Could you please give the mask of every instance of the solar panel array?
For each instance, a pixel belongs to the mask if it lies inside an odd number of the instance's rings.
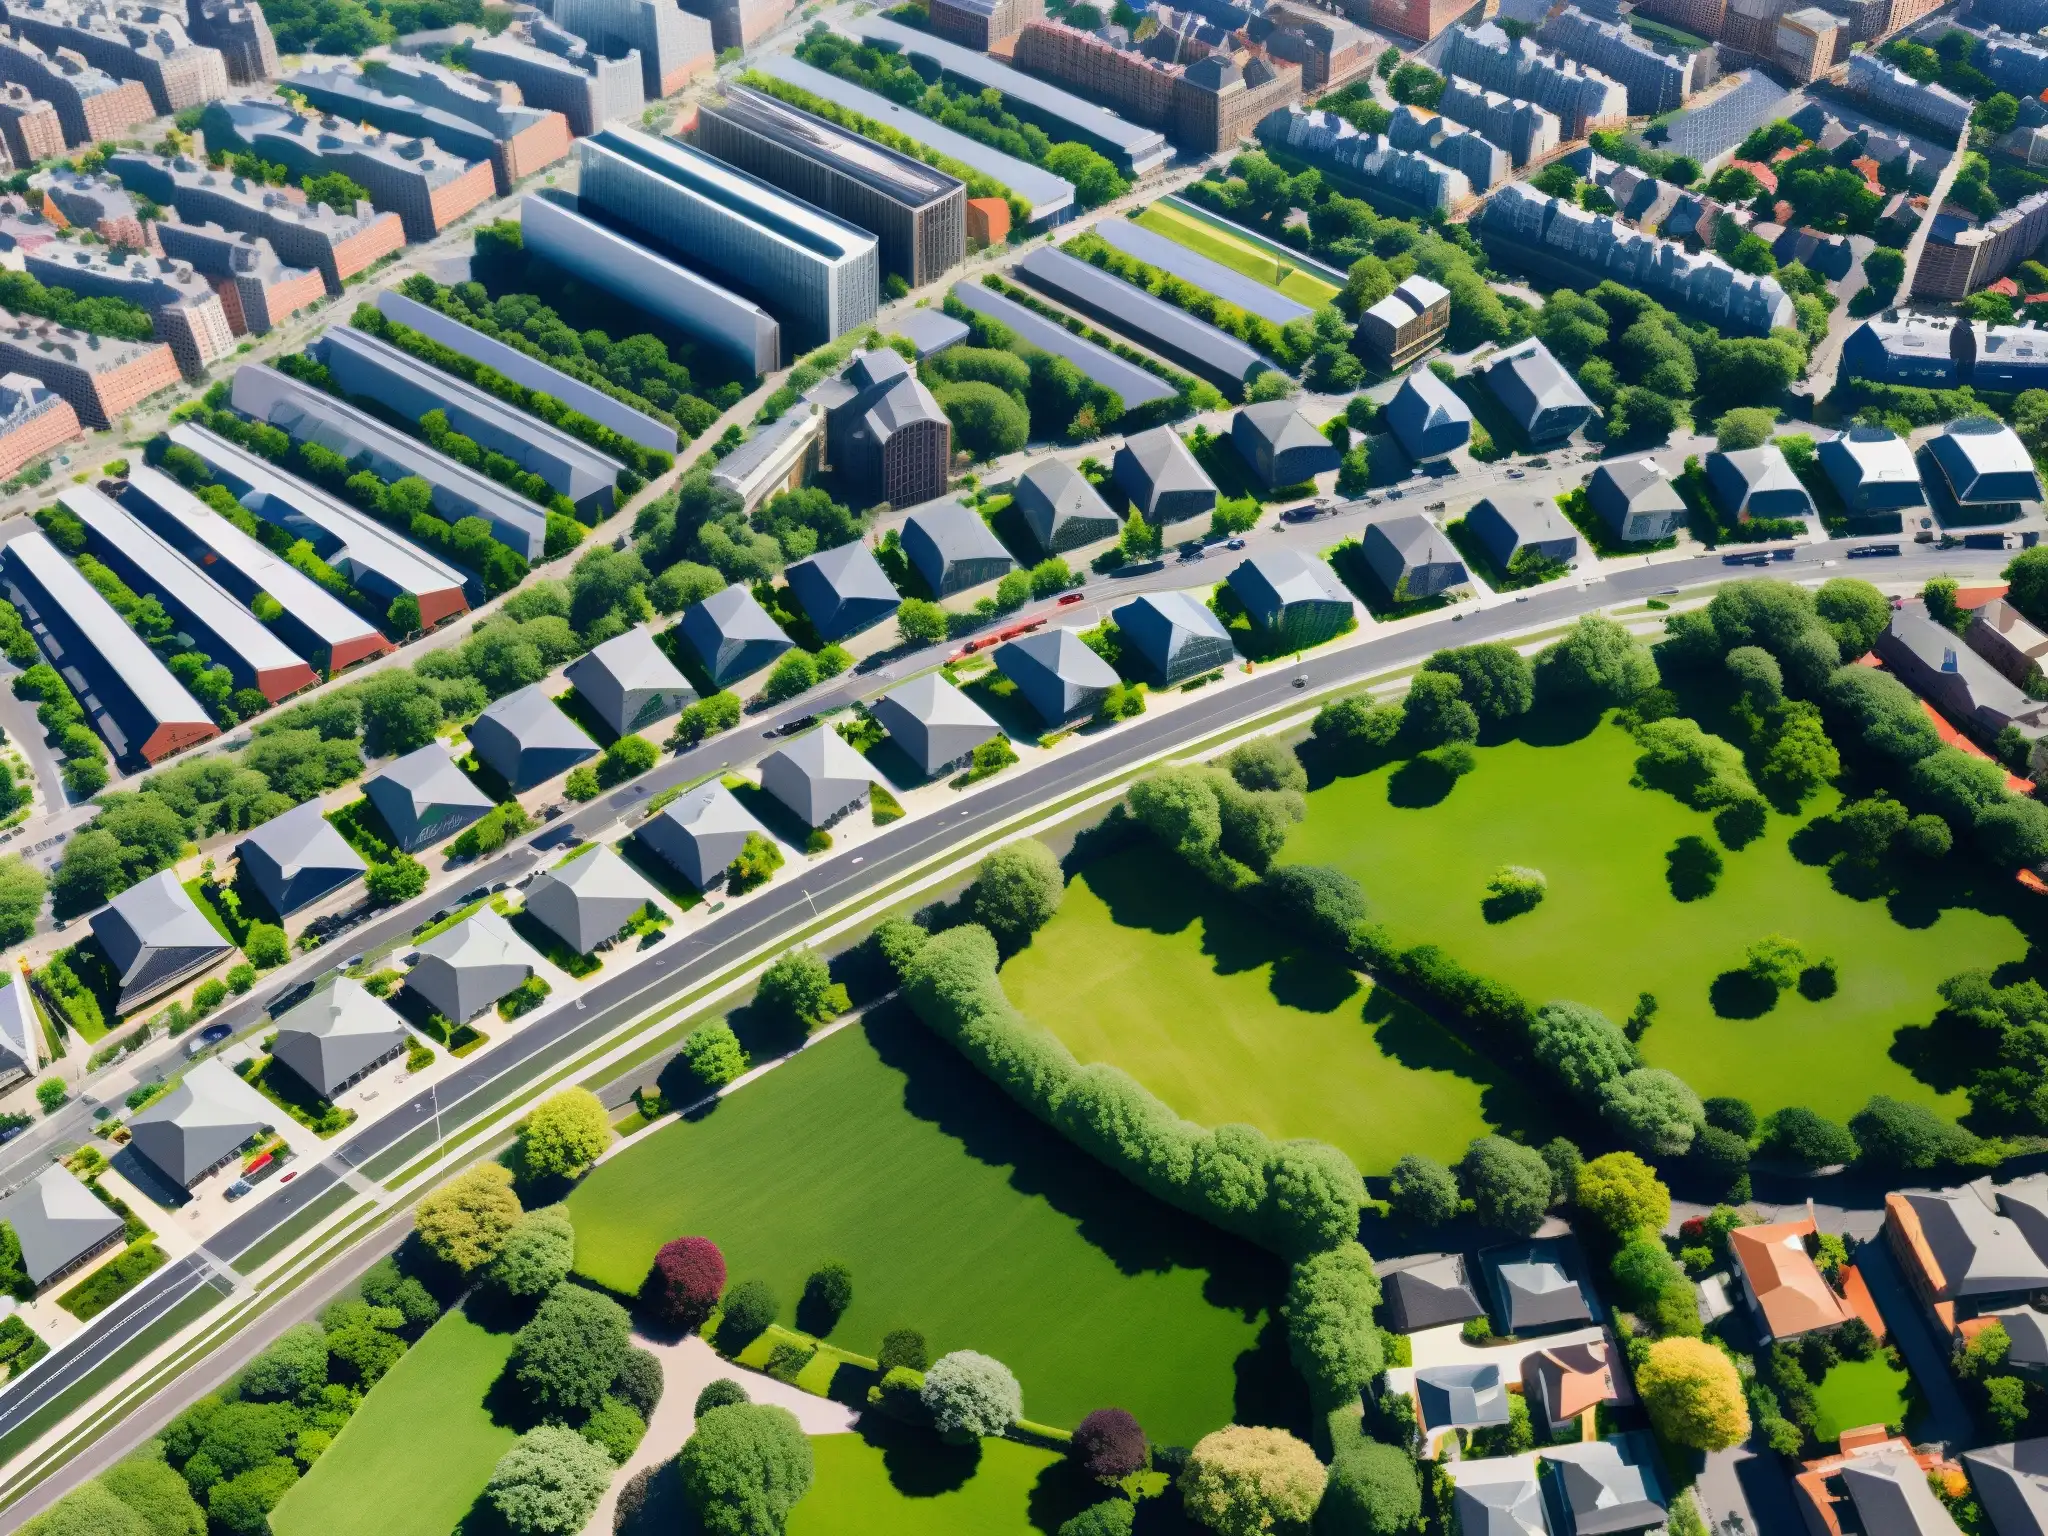
[[[1798,96],[1759,71],[1747,71],[1741,83],[1704,107],[1690,109],[1670,125],[1669,138],[1658,148],[1694,159],[1703,165],[1739,144],[1754,129],[1779,116],[1789,115]]]

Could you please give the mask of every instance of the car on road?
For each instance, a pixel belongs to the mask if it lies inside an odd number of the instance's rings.
[[[816,723],[817,717],[813,714],[808,714],[765,732],[768,737],[791,736],[803,732]]]
[[[1847,558],[1853,559],[1877,557],[1898,556],[1902,553],[1901,545],[1895,543],[1871,544],[1850,547],[1846,552]]]
[[[1403,499],[1404,495],[1403,491],[1397,488],[1390,490],[1387,494],[1387,500],[1397,501]]]
[[[1508,478],[1513,479],[1520,479],[1526,477],[1526,471],[1520,468],[1511,468],[1505,472]]]
[[[1079,603],[1085,600],[1083,592],[1073,591],[1062,595],[1058,600],[1058,606],[1064,606]]]
[[[1234,537],[1227,541],[1225,548],[1232,551],[1241,550],[1245,547],[1246,543],[1245,539],[1241,537]]]
[[[280,1185],[290,1182],[298,1176],[298,1170],[289,1170],[282,1174],[279,1180]]]
[[[489,886],[479,886],[464,894],[461,900],[461,904],[468,904],[486,899],[492,892]]]
[[[206,1027],[187,1044],[186,1051],[188,1057],[197,1056],[206,1050],[231,1038],[234,1032],[233,1027],[224,1022]]]

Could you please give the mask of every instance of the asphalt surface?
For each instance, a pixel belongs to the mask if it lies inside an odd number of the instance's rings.
[[[1020,811],[1056,800],[1097,778],[1213,730],[1284,705],[1297,687],[1326,687],[1421,660],[1444,645],[1472,643],[1574,618],[1597,608],[1756,572],[1713,554],[1551,584],[1518,601],[1482,608],[1281,666],[1175,711],[1130,722],[1040,766],[999,777],[945,814],[915,817],[877,832],[853,858],[835,857],[784,876],[747,903],[667,942],[660,952],[596,983],[574,1005],[552,1012],[341,1144],[331,1155],[212,1235],[205,1251],[230,1266],[380,1153],[395,1167],[423,1152],[440,1133],[481,1117],[524,1082],[584,1049],[604,1033],[670,1000],[721,967],[812,921],[816,914],[864,889],[876,888]],[[154,1275],[0,1399],[0,1436],[13,1431],[115,1356],[153,1321],[204,1286],[225,1284],[204,1255],[193,1255]],[[1941,573],[1990,575],[2007,560],[2004,553],[1907,546],[1901,557],[1849,561],[1848,541],[1800,547],[1792,561],[1773,563],[1770,574],[1799,580],[1849,573],[1916,582]],[[738,729],[756,732],[753,742],[718,737],[666,764],[639,784],[554,825],[600,830],[665,783],[694,779],[764,742],[758,719]],[[347,949],[366,948],[412,929],[417,914],[402,911],[357,930]],[[523,845],[475,869],[476,885],[515,877],[539,857]],[[15,1519],[56,1497],[83,1475],[75,1462],[8,1512]],[[113,1456],[135,1438],[132,1419],[103,1435],[100,1446]],[[270,1335],[261,1323],[227,1347],[254,1352]],[[263,1004],[245,1000],[241,1022],[253,1022]],[[829,707],[806,699],[802,711]]]

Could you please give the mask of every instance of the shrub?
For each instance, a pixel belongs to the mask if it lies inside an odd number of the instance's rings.
[[[693,1419],[701,1419],[714,1408],[747,1403],[751,1400],[744,1386],[733,1378],[719,1377],[707,1383],[700,1391],[693,1406]]]
[[[1446,673],[1459,679],[1463,699],[1485,726],[1505,723],[1527,713],[1534,701],[1535,667],[1514,645],[1503,642],[1491,642],[1435,652],[1424,664],[1424,671]]]
[[[907,1329],[890,1330],[884,1337],[877,1358],[879,1368],[885,1374],[893,1369],[903,1368],[921,1373],[927,1368],[929,1361],[926,1342],[921,1333]]]
[[[605,1450],[572,1430],[545,1423],[523,1434],[498,1462],[485,1489],[485,1497],[514,1536],[569,1536],[585,1525],[612,1481],[614,1463]]]
[[[758,1337],[778,1319],[781,1303],[765,1280],[753,1278],[739,1283],[725,1298],[720,1330],[721,1343],[729,1338],[737,1348]]]
[[[1383,1345],[1372,1314],[1382,1292],[1369,1256],[1361,1245],[1353,1242],[1304,1258],[1294,1267],[1286,1302],[1290,1357],[1317,1405],[1330,1406],[1352,1399],[1383,1369]]]
[[[1519,866],[1501,866],[1490,876],[1482,905],[1488,921],[1497,921],[1532,910],[1541,903],[1547,891],[1547,880],[1541,870]]]
[[[1530,1046],[1538,1061],[1554,1073],[1566,1089],[1582,1099],[1596,1099],[1602,1086],[1640,1065],[1639,1053],[1623,1031],[1594,1008],[1571,1002],[1551,1002],[1538,1010],[1530,1028]]]
[[[206,1516],[194,1499],[186,1480],[163,1460],[161,1445],[148,1446],[113,1466],[97,1480],[101,1486],[142,1518],[152,1536],[206,1536]]]
[[[1751,944],[1745,952],[1744,972],[1753,979],[1775,990],[1782,990],[1795,984],[1805,963],[1805,953],[1797,943],[1780,935],[1770,935]]]
[[[1367,920],[1369,909],[1365,895],[1354,878],[1329,866],[1290,864],[1269,869],[1262,877],[1260,891],[1284,916],[1305,927],[1312,936],[1339,949],[1348,947],[1354,928]]]
[[[643,1420],[650,1418],[661,1398],[666,1383],[660,1359],[650,1351],[639,1347],[629,1347],[612,1384],[611,1395],[633,1407]]]
[[[1675,1074],[1656,1068],[1638,1068],[1602,1086],[1601,1108],[1604,1119],[1620,1134],[1645,1150],[1659,1156],[1684,1155],[1704,1121],[1704,1110],[1696,1093]]]
[[[779,1406],[736,1404],[717,1408],[702,1416],[677,1459],[685,1495],[708,1536],[779,1536],[788,1515],[809,1489],[814,1471],[812,1449],[795,1416]]]
[[[631,1405],[608,1394],[579,1429],[583,1437],[603,1449],[614,1466],[622,1465],[631,1458],[646,1433],[647,1426],[644,1417]]]
[[[1736,1135],[1747,1141],[1756,1135],[1759,1123],[1757,1114],[1748,1102],[1738,1097],[1716,1096],[1704,1100],[1703,1107],[1708,1125]]]
[[[565,1415],[595,1411],[616,1377],[629,1347],[630,1324],[625,1310],[609,1298],[578,1286],[563,1284],[549,1293],[532,1319],[519,1331],[509,1364],[509,1376],[542,1414]]]
[[[21,1536],[155,1536],[152,1526],[136,1511],[98,1482],[87,1482],[67,1494],[48,1509],[20,1527]]]
[[[1699,1451],[1717,1451],[1742,1442],[1749,1434],[1750,1420],[1740,1381],[1732,1361],[1713,1345],[1691,1338],[1664,1338],[1652,1344],[1637,1368],[1637,1389],[1653,1425],[1666,1440]]]
[[[1076,1428],[1069,1446],[1069,1456],[1087,1476],[1103,1483],[1115,1483],[1149,1466],[1150,1447],[1141,1425],[1132,1414],[1120,1408],[1103,1408],[1087,1414]]]
[[[1555,697],[1603,706],[1623,705],[1658,685],[1657,665],[1647,646],[1613,620],[1599,614],[1581,618],[1570,632],[1540,653],[1535,663],[1538,686]]]
[[[1456,1179],[1451,1170],[1435,1160],[1420,1154],[1407,1154],[1396,1161],[1389,1178],[1389,1203],[1398,1214],[1424,1225],[1437,1225],[1450,1220],[1458,1213],[1460,1201]]]
[[[1660,1231],[1670,1216],[1671,1195],[1652,1169],[1635,1153],[1615,1151],[1584,1163],[1578,1172],[1576,1204],[1616,1238],[1638,1230]]]
[[[1856,1140],[1846,1128],[1802,1107],[1792,1106],[1773,1112],[1763,1123],[1759,1149],[1767,1156],[1809,1169],[1852,1162],[1860,1155]]]
[[[1623,1305],[1639,1312],[1647,1312],[1666,1289],[1686,1284],[1682,1271],[1659,1240],[1650,1235],[1637,1235],[1619,1247],[1611,1262],[1610,1271]]]
[[[721,1251],[709,1237],[689,1236],[671,1240],[659,1248],[641,1292],[643,1304],[656,1320],[680,1330],[695,1331],[709,1317],[725,1287],[727,1270]]]
[[[999,1361],[974,1351],[958,1350],[941,1357],[926,1373],[921,1398],[936,1428],[943,1434],[984,1436],[1004,1434],[1022,1415],[1021,1389],[1012,1373]]]
[[[1316,1516],[1316,1530],[1329,1536],[1404,1536],[1418,1527],[1421,1515],[1421,1490],[1414,1461],[1400,1447],[1358,1437],[1342,1445],[1329,1468],[1328,1483]]]
[[[829,1018],[843,1005],[843,993],[837,993],[824,960],[811,950],[798,948],[789,950],[772,963],[763,974],[757,988],[754,1005],[770,1017],[805,1029]]]
[[[1907,1171],[1926,1170],[1965,1160],[1979,1147],[1975,1135],[1945,1120],[1926,1106],[1910,1104],[1882,1095],[1874,1095],[1850,1121],[1848,1130],[1860,1147],[1862,1160],[1878,1168]]]
[[[1552,1178],[1549,1166],[1538,1152],[1495,1135],[1474,1138],[1459,1168],[1479,1219],[1487,1225],[1520,1234],[1532,1233],[1539,1226],[1550,1203]]]
[[[1194,1448],[1178,1481],[1185,1510],[1194,1520],[1223,1536],[1256,1536],[1277,1526],[1304,1525],[1313,1515],[1325,1489],[1326,1471],[1308,1446],[1283,1430],[1233,1425],[1204,1436]]]
[[[1064,894],[1064,878],[1058,859],[1044,843],[1028,838],[999,847],[983,859],[968,899],[975,920],[1008,946],[1020,945],[1055,915]]]
[[[1220,765],[1247,791],[1285,790],[1304,791],[1308,788],[1308,776],[1292,748],[1273,736],[1258,736],[1238,745],[1220,759]]]
[[[1058,1526],[1056,1536],[1132,1536],[1137,1508],[1127,1498],[1113,1497],[1091,1506]]]
[[[827,1334],[852,1302],[854,1292],[852,1272],[848,1266],[835,1260],[822,1265],[807,1278],[800,1302],[800,1311],[822,1324],[813,1331]]]
[[[316,1397],[328,1378],[328,1349],[325,1334],[317,1324],[301,1323],[287,1330],[244,1369],[239,1381],[241,1393],[249,1399],[306,1402]]]
[[[594,1094],[583,1088],[568,1088],[538,1103],[522,1126],[520,1149],[525,1170],[534,1177],[574,1177],[586,1170],[608,1146],[613,1135],[604,1107]]]
[[[486,1273],[494,1284],[507,1295],[523,1298],[544,1297],[567,1278],[575,1257],[575,1232],[566,1206],[554,1205],[525,1214],[513,1229]]]
[[[520,1202],[512,1189],[513,1176],[509,1170],[497,1163],[479,1163],[454,1176],[421,1200],[415,1216],[415,1229],[423,1243],[435,1256],[465,1272],[477,1270],[497,1256],[521,1216]]]
[[[685,1040],[681,1049],[682,1058],[689,1069],[706,1087],[713,1089],[724,1088],[749,1070],[750,1060],[727,1020],[718,1019],[699,1026]]]

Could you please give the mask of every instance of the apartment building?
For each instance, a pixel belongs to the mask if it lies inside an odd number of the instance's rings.
[[[1839,17],[1816,6],[1807,6],[1787,13],[1779,18],[1774,36],[1773,60],[1795,83],[1803,85],[1817,80],[1831,69],[1839,52],[1846,48],[1847,33]]]
[[[1530,37],[1512,39],[1493,22],[1476,27],[1452,27],[1442,48],[1442,67],[1447,75],[1461,77],[1489,91],[1533,103],[1557,115],[1564,139],[1582,138],[1593,128],[1625,122],[1630,110],[1627,88],[1609,75],[1542,49]]]
[[[1873,110],[1926,125],[1949,135],[1960,135],[1969,122],[1973,103],[1936,83],[1922,83],[1896,67],[1865,52],[1850,56],[1846,81],[1849,91],[1863,99]]]
[[[56,111],[68,146],[75,148],[128,135],[130,131],[158,115],[146,86],[137,80],[121,81],[88,63],[74,48],[46,51],[13,25],[0,26],[0,80],[22,85],[32,96],[49,102]]]
[[[151,247],[150,233],[133,196],[114,176],[62,170],[37,174],[31,180],[31,187],[44,192],[43,215],[56,229],[71,228],[90,231],[112,246],[143,250]]]
[[[1245,34],[1274,61],[1294,65],[1302,71],[1304,95],[1311,96],[1343,85],[1372,69],[1382,44],[1375,37],[1340,17],[1304,6],[1270,4],[1262,15],[1249,19]]]
[[[841,375],[818,384],[810,398],[824,411],[827,465],[846,474],[871,495],[896,507],[918,505],[944,495],[951,461],[951,422],[905,360],[889,349],[857,352]]]
[[[694,15],[665,0],[551,0],[545,8],[555,24],[588,41],[591,47],[609,58],[622,59],[637,51],[642,69],[643,91],[648,102],[679,93],[692,79],[711,73],[715,62],[713,27],[702,15]]]
[[[141,83],[147,90],[155,115],[166,115],[202,105],[227,93],[229,81],[224,57],[218,50],[195,43],[177,17],[152,5],[107,4],[104,0],[10,0],[5,9],[12,27],[50,53],[71,49],[92,66],[120,79]]]
[[[1386,298],[1373,305],[1361,316],[1360,327],[1369,353],[1381,371],[1391,374],[1403,371],[1441,343],[1448,331],[1450,320],[1450,292],[1440,284],[1418,273],[1405,278]]]
[[[1284,150],[1339,181],[1353,183],[1365,190],[1397,198],[1420,209],[1450,213],[1473,201],[1473,185],[1461,171],[1419,153],[1398,150],[1382,135],[1366,134],[1332,112],[1304,111],[1295,105],[1271,113],[1257,128],[1260,142]]]
[[[683,8],[692,15],[704,20],[710,29],[713,49],[722,54],[734,49],[749,49],[769,32],[782,25],[795,7],[795,0],[691,0]]]
[[[638,120],[646,101],[637,49],[620,60],[607,59],[584,40],[538,14],[495,38],[486,37],[472,44],[467,61],[470,71],[478,76],[515,85],[528,105],[563,114],[574,137],[586,137],[614,120]]]
[[[237,85],[262,84],[276,77],[280,65],[274,39],[259,3],[237,4],[230,0],[188,0],[186,29],[194,43],[215,49],[222,54],[230,82]]]
[[[263,334],[300,309],[325,296],[325,284],[319,271],[285,266],[267,239],[231,231],[216,223],[189,224],[173,218],[158,222],[157,229],[166,257],[188,264],[211,284],[218,296],[230,330],[234,335]]]
[[[1536,34],[1539,41],[1563,55],[1622,83],[1627,92],[1629,114],[1638,116],[1659,114],[1679,108],[1695,88],[1695,67],[1700,55],[1679,55],[1659,49],[1628,27],[1590,16],[1573,4],[1566,4],[1549,15]]]
[[[156,338],[169,345],[185,378],[198,380],[210,365],[229,355],[234,347],[233,335],[221,302],[213,287],[188,264],[166,257],[137,256],[130,259],[96,246],[83,248],[52,245],[24,258],[28,274],[49,286],[65,288],[80,295],[123,299],[149,311]]]
[[[1395,149],[1421,154],[1463,173],[1476,191],[1483,193],[1509,178],[1512,167],[1511,155],[1478,132],[1439,115],[1431,115],[1404,104],[1391,115],[1386,138]]]
[[[83,433],[74,408],[53,390],[26,375],[13,371],[0,376],[0,476],[11,476],[31,459]]]
[[[1522,167],[1554,150],[1564,138],[1560,117],[1530,101],[1512,98],[1462,79],[1451,78],[1438,101],[1440,116],[1469,128],[1506,150],[1516,167]]]
[[[1365,19],[1375,28],[1421,42],[1432,41],[1458,18],[1473,8],[1464,0],[1368,0]]]
[[[7,152],[13,166],[29,166],[62,156],[66,148],[62,123],[53,104],[34,95],[25,85],[10,81],[0,87],[0,135],[4,135]]]
[[[44,384],[65,399],[88,429],[109,430],[121,415],[145,399],[182,382],[178,364],[169,346],[158,341],[130,342],[94,335],[34,318],[14,316],[0,310],[0,370],[21,373]]]
[[[2040,251],[2048,236],[2048,190],[2034,194],[1978,225],[1962,215],[1942,212],[1933,221],[1914,276],[1912,298],[1959,299],[2002,278]]]
[[[984,52],[1016,36],[1028,22],[1044,18],[1044,0],[930,0],[928,13],[931,29],[939,36],[958,45]]]

